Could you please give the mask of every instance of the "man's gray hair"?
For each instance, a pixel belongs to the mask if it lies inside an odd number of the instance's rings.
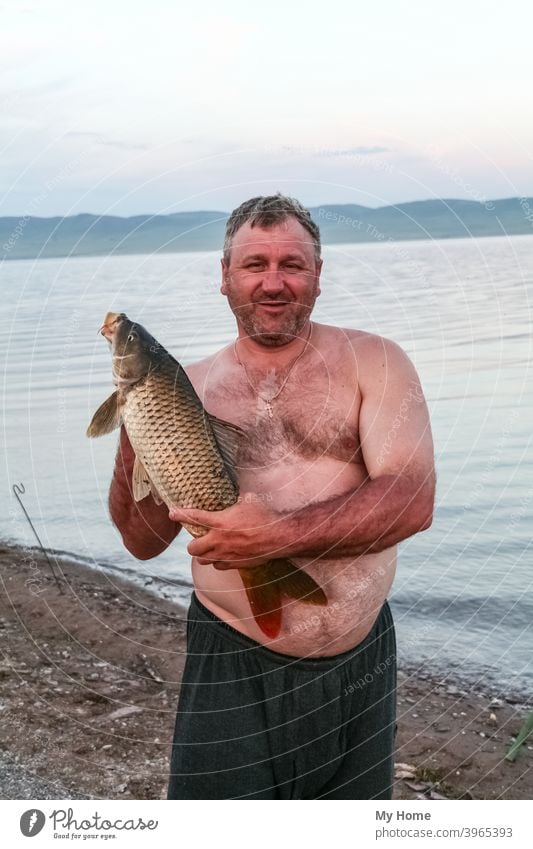
[[[227,222],[224,243],[224,261],[229,265],[232,240],[234,235],[245,223],[249,222],[251,227],[257,226],[267,228],[274,226],[285,221],[290,217],[295,217],[310,235],[314,244],[316,259],[320,259],[321,249],[320,233],[319,228],[313,220],[309,211],[296,199],[277,193],[276,195],[255,197],[243,203],[232,212]]]

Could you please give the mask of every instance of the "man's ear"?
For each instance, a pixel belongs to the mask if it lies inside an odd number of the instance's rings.
[[[316,295],[317,297],[321,294],[320,281],[320,276],[323,264],[323,259],[318,259],[320,260],[316,260]]]
[[[221,271],[222,273],[221,286],[220,290],[223,295],[228,295],[228,282],[229,272],[228,267],[225,262],[224,257],[221,260]]]

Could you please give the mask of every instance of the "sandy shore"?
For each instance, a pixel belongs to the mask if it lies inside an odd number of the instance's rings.
[[[1,798],[94,798],[127,799],[165,798],[170,747],[185,650],[185,611],[176,605],[159,598],[119,577],[63,561],[64,590],[61,594],[42,554],[0,544],[0,576],[3,582],[0,605],[0,636],[2,652],[0,663],[0,771]],[[528,709],[511,695],[494,700],[489,694],[467,691],[450,678],[434,680],[417,676],[404,669],[399,676],[396,798],[532,799],[533,795],[533,739],[523,746],[514,764],[503,759],[513,736],[517,734]]]

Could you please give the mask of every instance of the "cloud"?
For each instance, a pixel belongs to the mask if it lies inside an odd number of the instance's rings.
[[[139,143],[116,140],[108,139],[110,140],[100,140],[101,145],[120,149],[125,150],[148,150],[150,147],[150,145],[143,143]]]
[[[91,131],[70,131],[65,134],[65,138],[75,138],[94,139],[95,141],[99,141],[102,139],[102,135],[99,133]]]
[[[366,146],[362,145],[349,148],[339,149],[332,148],[319,151],[318,155],[323,156],[340,157],[363,156],[369,156],[384,153],[392,152],[391,148],[376,145],[372,146]]]
[[[118,139],[106,138],[103,134],[92,131],[71,131],[66,134],[65,138],[77,138],[89,140],[94,140],[94,142],[103,146],[110,147],[122,150],[147,150],[151,147],[146,143],[128,141]]]

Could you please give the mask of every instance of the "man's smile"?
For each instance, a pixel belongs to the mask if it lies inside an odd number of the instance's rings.
[[[260,301],[256,302],[258,306],[270,312],[276,313],[281,311],[290,304],[289,302],[283,301]]]

